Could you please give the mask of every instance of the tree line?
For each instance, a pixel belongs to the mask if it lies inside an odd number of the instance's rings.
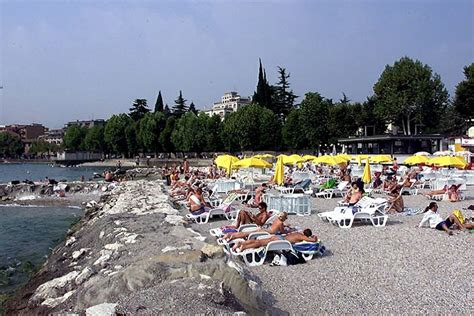
[[[373,88],[374,93],[363,102],[352,102],[343,92],[340,100],[329,99],[316,92],[307,92],[300,103],[296,104],[297,97],[290,88],[290,75],[285,68],[278,67],[278,80],[273,86],[268,82],[265,70],[260,60],[257,87],[250,104],[226,115],[223,120],[217,116],[211,117],[197,109],[192,101],[189,105],[181,90],[172,107],[165,105],[160,90],[154,108],[150,109],[146,99],[136,99],[127,113],[113,115],[104,126],[95,126],[89,129],[73,126],[66,130],[63,147],[67,149],[95,151],[132,157],[140,153],[181,152],[201,152],[257,150],[299,150],[326,151],[341,138],[354,135],[366,126],[371,126],[376,134],[383,134],[390,123],[398,126],[405,135],[414,134],[416,126],[422,126],[425,133],[439,133],[447,135],[459,135],[464,134],[474,118],[474,63],[464,68],[465,79],[456,86],[455,97],[451,99],[440,77],[428,65],[404,56],[392,65],[387,65]]]

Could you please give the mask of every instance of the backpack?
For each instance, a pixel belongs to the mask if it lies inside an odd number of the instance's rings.
[[[287,265],[292,265],[305,263],[306,261],[303,257],[301,253],[297,252],[289,251],[286,251],[282,252],[282,257],[285,257]]]

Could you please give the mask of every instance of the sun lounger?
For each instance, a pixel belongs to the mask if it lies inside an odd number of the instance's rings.
[[[315,194],[316,197],[324,198],[326,199],[330,199],[334,196],[335,196],[339,195],[343,197],[347,192],[346,188],[349,183],[348,181],[341,181],[336,188],[328,189],[326,189],[321,192]]]
[[[387,203],[383,203],[378,205],[371,205],[367,207],[360,209],[356,208],[355,213],[351,207],[346,208],[345,211],[341,212],[338,214],[334,214],[328,217],[329,222],[336,224],[341,228],[351,228],[354,221],[359,220],[366,222],[370,222],[373,226],[377,227],[381,227],[385,226],[389,216],[385,214],[384,211],[386,204]]]
[[[225,226],[218,228],[211,229],[210,232],[211,236],[218,237],[222,237],[225,233],[230,232],[239,232],[256,230],[261,228],[264,229],[268,227],[270,227],[273,222],[278,216],[279,212],[277,211],[270,211],[270,216],[262,226],[260,227],[255,224],[244,224],[239,227],[232,230],[226,229],[229,226]],[[236,217],[238,216],[237,214]]]
[[[386,204],[388,200],[381,198],[377,198],[375,199],[370,197],[364,196],[354,206],[358,208],[362,209],[372,206],[370,205],[375,205]],[[330,218],[331,216],[335,216],[341,213],[345,212],[345,211],[348,207],[348,203],[346,203],[342,201],[338,202],[339,206],[333,209],[335,210],[332,211],[325,212],[319,213],[317,214],[319,218],[323,219],[321,220],[326,220]]]
[[[324,245],[322,245],[321,241],[313,242],[309,242],[303,241],[305,242],[301,242],[293,244],[293,247],[294,251],[301,253],[303,257],[306,261],[308,261],[312,259],[314,255],[324,255],[326,249]]]
[[[237,252],[232,250],[231,251],[232,256],[241,256],[248,267],[249,266],[258,266],[263,265],[264,262],[268,253],[274,251],[292,251],[293,249],[291,243],[285,240],[279,240],[275,241],[270,241],[265,247],[261,247],[252,249],[247,249],[241,252]],[[268,238],[272,236],[270,235],[268,236],[262,236],[258,238]]]

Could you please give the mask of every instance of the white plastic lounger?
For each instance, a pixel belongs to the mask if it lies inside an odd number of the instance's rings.
[[[387,200],[382,198],[376,198],[376,199],[364,196],[360,199],[358,203],[355,204],[355,207],[362,209],[372,206],[376,206],[384,204],[388,203],[387,202]],[[345,211],[348,207],[346,204],[345,206],[341,206],[335,207],[333,211],[324,212],[316,214],[323,220],[329,220],[330,217],[335,216],[336,216],[341,213],[345,213]]]
[[[323,191],[315,194],[316,197],[324,198],[326,199],[330,199],[334,196],[340,195],[342,197],[347,193],[347,189],[346,188],[349,183],[348,181],[341,181],[336,188],[330,189],[326,189]]]
[[[315,255],[324,255],[326,249],[324,245],[322,245],[321,241],[318,240],[317,242],[307,242],[305,241],[293,244],[293,251],[301,253],[305,261],[310,261],[314,256]]]
[[[289,251],[293,250],[291,243],[285,240],[279,240],[275,241],[271,241],[265,247],[261,247],[253,249],[247,249],[241,252],[236,252],[231,249],[231,254],[234,256],[241,256],[248,267],[249,266],[258,266],[262,265],[265,261],[267,254],[272,251]],[[264,237],[269,238],[267,236],[263,236],[258,239]]]
[[[383,211],[386,205],[387,204],[382,204],[378,205],[372,205],[368,207],[363,208],[353,214],[352,208],[347,208],[345,212],[333,215],[327,218],[331,223],[336,224],[341,228],[351,228],[354,221],[357,220],[361,220],[366,222],[370,222],[373,226],[378,227],[384,227],[388,219],[388,215],[386,215]]]

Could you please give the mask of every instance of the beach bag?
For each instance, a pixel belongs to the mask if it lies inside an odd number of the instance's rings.
[[[306,263],[306,261],[303,257],[301,253],[297,252],[289,251],[284,251],[281,256],[286,258],[286,264],[288,265],[292,265]]]
[[[453,213],[454,216],[457,217],[457,218],[461,224],[464,224],[465,223],[465,219],[461,211],[459,210],[454,210]]]

